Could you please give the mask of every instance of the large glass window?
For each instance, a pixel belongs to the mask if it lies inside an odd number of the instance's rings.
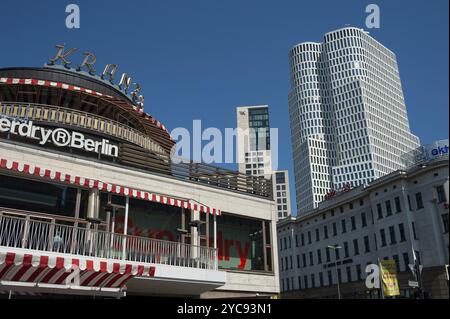
[[[385,230],[383,229],[380,230],[381,242],[381,246],[384,247],[387,245],[386,240]]]
[[[268,108],[253,108],[249,110],[249,117],[250,139],[250,147],[252,151],[259,150],[270,150],[270,132],[269,119]]]
[[[284,184],[285,182],[285,176],[284,172],[276,172],[276,183],[279,184]]]
[[[361,217],[362,227],[366,227],[367,226],[367,222],[366,215],[363,211],[363,213],[361,213]]]
[[[415,194],[416,200],[417,209],[421,209],[424,208],[422,196],[422,194],[423,193],[419,192]]]
[[[438,201],[439,203],[446,202],[446,196],[444,188],[441,184],[440,186],[436,187],[436,189],[438,197]]]
[[[235,216],[224,214],[217,219],[217,237],[218,257],[219,267],[225,269],[264,271],[272,271],[272,261],[273,255],[271,241],[271,226],[270,222],[266,221]],[[213,221],[210,217],[210,229],[213,229]]]
[[[395,197],[394,202],[395,200],[396,213],[400,213],[402,211],[401,206],[400,199],[399,197]]]
[[[447,213],[448,214],[444,214],[440,217],[442,217],[443,226],[444,230],[444,233],[448,234],[449,230],[449,214]]]
[[[385,202],[387,215],[388,216],[392,215],[392,211],[391,202],[392,201],[388,200]]]
[[[127,234],[135,236],[153,238],[170,241],[182,241],[177,229],[181,229],[181,208],[161,204],[147,201],[130,198],[129,203],[128,225]],[[106,220],[104,208],[108,201],[109,196],[112,204],[124,207],[125,203],[125,197],[119,196],[110,196],[106,193],[101,193],[100,214],[100,219]],[[110,216],[114,223],[114,232],[119,233],[124,233],[125,212],[124,208],[115,210],[112,217]],[[205,230],[200,228],[200,234],[204,234]],[[186,219],[185,228],[187,228],[188,221]],[[189,238],[184,242],[189,243]],[[205,227],[205,224],[199,227]]]
[[[382,207],[381,204],[377,204],[378,219],[382,219],[383,217]]]
[[[75,213],[77,193],[77,189],[63,185],[48,183],[2,175],[0,175],[0,207],[2,207],[41,213],[60,215],[70,217],[75,217]],[[81,193],[82,197],[80,208],[80,218],[86,217],[88,190]]]
[[[369,236],[365,236],[364,239],[365,252],[367,253],[370,252],[370,245]]]

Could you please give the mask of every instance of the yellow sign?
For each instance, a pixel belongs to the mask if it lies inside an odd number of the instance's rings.
[[[400,293],[397,276],[397,268],[395,260],[381,260],[381,271],[383,290],[385,296],[396,296],[400,295]]]

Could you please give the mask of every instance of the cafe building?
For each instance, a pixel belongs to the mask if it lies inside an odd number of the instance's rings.
[[[13,298],[23,295],[45,297],[62,296],[109,297],[142,296],[174,296],[202,298],[254,297],[269,298],[279,294],[275,211],[270,180],[200,163],[172,160],[175,143],[165,126],[155,118],[143,111],[143,97],[138,95],[140,86],[130,87],[131,79],[124,73],[119,85],[113,83],[117,66],[108,65],[102,75],[95,75],[90,67],[85,71],[68,67],[67,60],[63,65],[51,63],[43,67],[0,68],[0,293],[0,298]]]

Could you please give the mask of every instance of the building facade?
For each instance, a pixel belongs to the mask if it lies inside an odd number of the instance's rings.
[[[272,166],[270,140],[269,109],[267,105],[262,105],[258,106],[241,106],[236,108],[237,122],[237,151],[238,155],[239,171],[248,175],[271,178],[272,172]]]
[[[172,161],[173,141],[164,125],[143,110],[142,100],[136,96],[140,88],[131,88],[125,74],[119,86],[114,83],[110,65],[101,76],[72,68],[62,58],[64,65],[52,64],[42,68],[0,68],[0,292],[29,293],[47,296],[57,294],[113,297],[134,296],[181,296],[206,298],[247,297],[270,297],[279,293],[276,230],[276,220],[271,181],[200,163]]]
[[[402,167],[400,155],[419,146],[419,140],[410,131],[404,98],[395,54],[370,36],[362,29],[348,27],[326,33],[322,43],[307,42],[296,45],[289,52],[291,83],[291,90],[289,96],[289,107],[297,205],[298,214],[301,214],[314,208],[323,200],[326,193],[343,187],[363,185]]]
[[[287,170],[274,170],[272,166],[272,155],[270,143],[269,107],[266,104],[259,106],[241,106],[236,108],[237,124],[237,149],[239,168],[240,172],[248,175],[272,179],[273,187],[273,196],[276,204],[277,218],[281,219],[291,215],[289,174]]]
[[[367,265],[386,259],[396,260],[401,298],[411,298],[418,294],[407,282],[414,279],[409,267],[414,258],[413,250],[423,268],[422,277],[426,298],[448,298],[448,279],[445,266],[449,264],[448,234],[449,222],[449,170],[448,155],[443,158],[439,158],[428,163],[393,172],[370,183],[366,186],[360,186],[322,202],[317,208],[301,216],[280,221],[278,225],[281,288],[283,298],[338,298],[337,283],[338,279],[342,298],[380,298],[380,290],[367,288],[365,282]],[[331,250],[329,246],[341,248]]]
[[[289,175],[287,170],[277,170],[273,172],[272,181],[274,187],[273,191],[278,219],[283,219],[291,216],[292,212],[291,208],[290,193]]]

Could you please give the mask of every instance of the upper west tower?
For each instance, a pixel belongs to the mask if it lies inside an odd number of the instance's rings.
[[[401,155],[419,146],[419,139],[411,133],[395,54],[359,28],[347,27],[324,34],[323,43],[305,42],[294,46],[289,53],[291,88],[289,96],[289,107],[297,205],[300,214],[316,207],[330,189],[337,189],[349,184],[355,186],[366,183],[402,167]]]

